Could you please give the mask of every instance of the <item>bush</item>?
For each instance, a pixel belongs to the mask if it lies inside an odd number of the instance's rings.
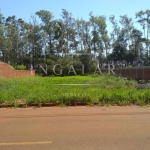
[[[16,70],[26,70],[26,66],[22,65],[17,65],[16,68]]]

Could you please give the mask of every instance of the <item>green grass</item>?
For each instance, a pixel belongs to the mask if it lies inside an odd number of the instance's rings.
[[[81,76],[59,77],[42,77],[38,76],[26,78],[12,79],[0,79],[0,104],[4,103],[11,104],[17,106],[18,101],[24,102],[27,106],[32,103],[36,103],[40,105],[42,103],[52,103],[56,102],[63,106],[64,105],[74,105],[78,102],[83,102],[93,106],[94,104],[101,105],[117,105],[121,106],[126,105],[150,105],[150,89],[137,90],[137,82],[133,80],[128,80],[124,78],[105,75],[101,76]]]

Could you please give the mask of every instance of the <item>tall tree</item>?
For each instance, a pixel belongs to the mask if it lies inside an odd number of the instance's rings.
[[[107,29],[106,18],[105,16],[98,16],[97,21],[96,20],[98,27],[98,31],[100,32],[101,36],[101,41],[99,41],[103,43],[100,43],[100,49],[101,47],[100,53],[105,52],[106,59],[108,62],[108,56],[111,44],[110,46],[110,38],[109,38]]]
[[[4,36],[4,22],[5,18],[3,16],[1,12],[0,13],[0,60],[3,60],[4,56],[4,41],[5,43],[4,39],[5,41]]]
[[[65,44],[64,42],[65,46],[65,50],[64,52],[65,56],[66,54],[74,51],[76,47],[76,41],[77,43],[76,38],[75,24],[75,20],[72,15],[72,14],[67,11],[64,9],[62,9],[62,18],[61,20],[64,25],[64,38]]]
[[[50,57],[53,53],[53,45],[52,41],[54,40],[54,23],[56,23],[52,20],[53,18],[53,14],[50,12],[46,10],[41,10],[37,12],[36,11],[36,15],[41,19],[42,23],[42,25],[41,25],[43,30],[44,30],[48,37],[48,42],[49,40],[48,44],[49,46],[49,50],[48,53]]]
[[[150,38],[149,40],[150,32],[150,10],[149,9],[145,11],[142,11],[142,10],[137,13],[136,12],[136,17],[138,20],[137,21],[141,26],[143,30],[145,41],[145,50],[147,58],[147,65],[149,65],[149,55],[150,51],[149,53],[150,49]]]

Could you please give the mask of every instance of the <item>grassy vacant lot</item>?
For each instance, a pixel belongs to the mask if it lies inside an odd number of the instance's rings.
[[[35,103],[39,105],[39,106],[44,103],[53,103],[57,102],[60,105],[74,105],[78,102],[82,102],[91,105],[97,104],[98,105],[150,105],[150,89],[137,89],[137,82],[133,80],[128,80],[124,78],[105,75],[100,76],[81,76],[59,77],[39,77],[39,76],[27,78],[13,79],[0,79],[0,104],[10,104],[17,107],[18,103],[23,102],[27,106],[31,104],[31,103]]]

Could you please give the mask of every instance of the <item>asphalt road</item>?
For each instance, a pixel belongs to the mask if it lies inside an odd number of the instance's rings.
[[[150,150],[150,107],[146,107],[144,108],[135,106],[137,107],[60,107],[40,108],[36,108],[0,109],[0,150]]]

